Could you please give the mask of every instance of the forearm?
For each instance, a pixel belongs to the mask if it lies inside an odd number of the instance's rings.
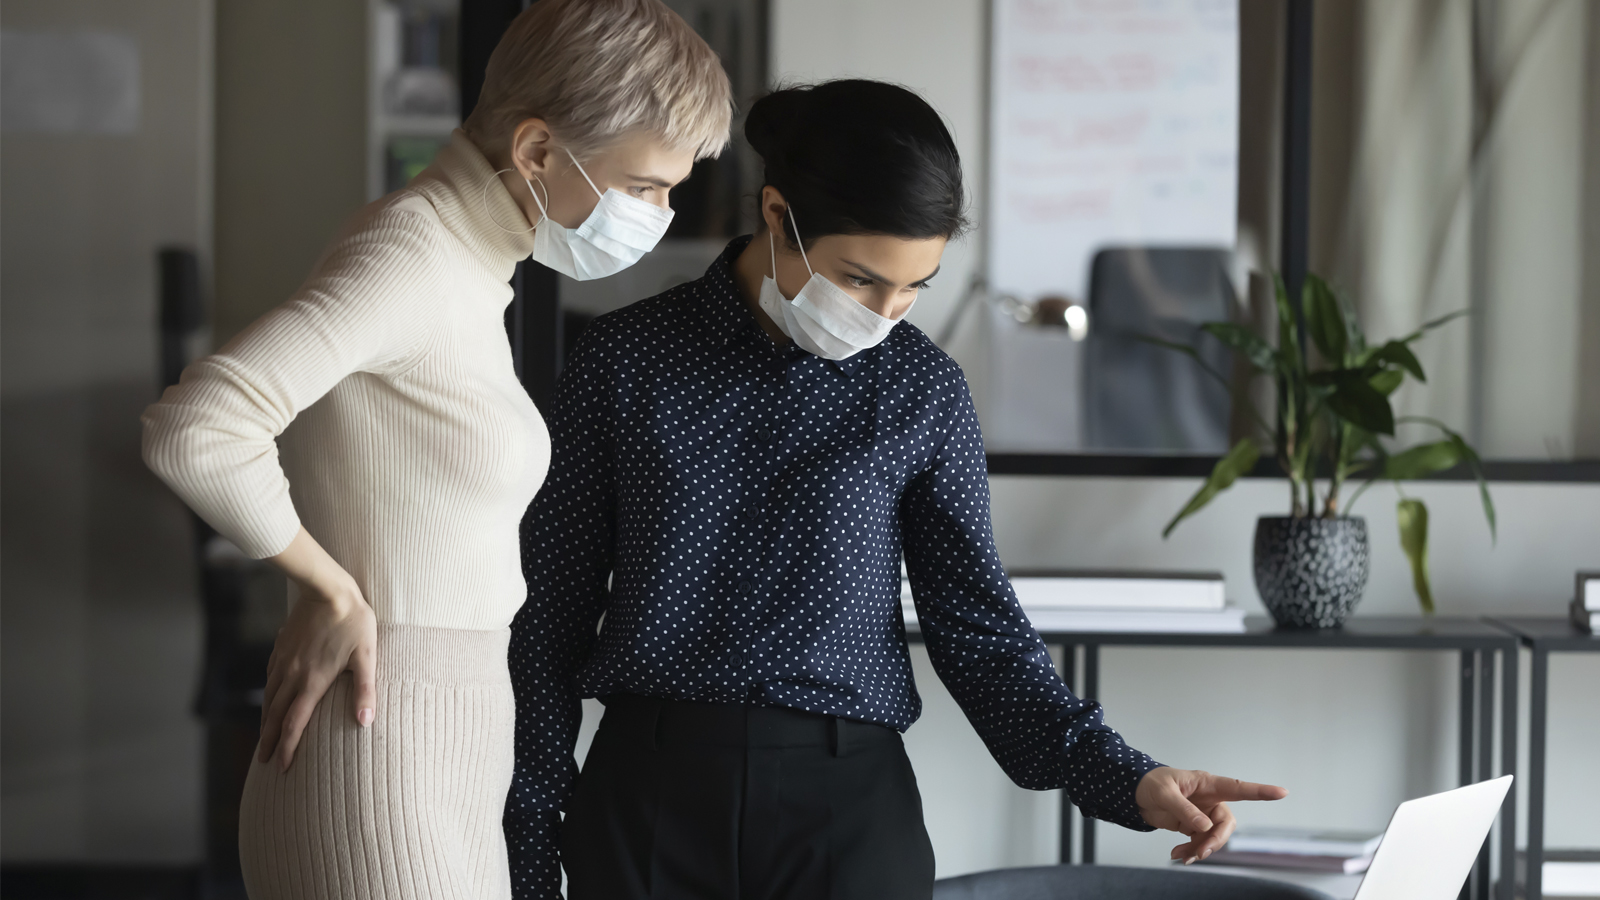
[[[327,602],[339,613],[347,613],[357,604],[366,603],[354,578],[301,526],[286,549],[266,559],[301,587],[301,599],[312,598]]]
[[[263,559],[284,553],[301,528],[275,442],[295,418],[355,372],[386,376],[404,371],[427,352],[439,331],[438,290],[450,273],[434,251],[430,226],[416,213],[382,212],[335,244],[296,295],[260,318],[215,353],[188,366],[177,383],[144,411],[142,452],[145,462],[195,512],[252,558]]]
[[[1100,704],[1073,696],[1057,673],[1044,647],[1019,612],[1014,634],[1004,634],[1005,628],[972,635],[936,617],[932,632],[924,629],[935,668],[998,763],[1019,786],[1035,790],[1064,789],[1073,802],[1088,815],[1143,830],[1134,799],[1139,777],[1160,764],[1127,744],[1105,721]]]
[[[503,817],[514,889],[517,900],[558,898],[560,878],[559,847],[560,807],[565,801],[577,771],[574,750],[582,716],[582,705],[573,684],[578,652],[588,644],[582,640],[584,625],[592,635],[593,623],[548,618],[543,607],[531,599],[513,622],[509,658],[517,711],[514,776]]]

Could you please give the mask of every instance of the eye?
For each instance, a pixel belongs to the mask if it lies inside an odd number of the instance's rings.
[[[851,275],[847,275],[846,278],[850,285],[857,288],[865,288],[871,286],[874,282],[870,279]]]
[[[931,280],[927,280],[910,285],[910,289],[914,291],[919,291],[924,289],[928,289],[931,285]]]
[[[654,190],[654,186],[632,186],[628,189],[633,196],[642,198],[648,193]]]

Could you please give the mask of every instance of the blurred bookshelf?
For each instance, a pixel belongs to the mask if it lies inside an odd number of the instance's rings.
[[[367,199],[372,200],[398,189],[428,165],[459,123],[459,44],[460,0],[368,0],[369,42]]]

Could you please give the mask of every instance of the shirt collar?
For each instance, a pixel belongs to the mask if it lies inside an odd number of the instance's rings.
[[[752,235],[745,235],[733,239],[710,265],[701,279],[692,286],[697,290],[683,292],[680,296],[691,317],[695,319],[709,340],[716,346],[724,345],[747,328],[759,328],[754,315],[740,295],[732,273],[733,263],[751,241]]]
[[[752,234],[734,238],[711,265],[698,283],[698,295],[684,296],[692,315],[698,316],[701,327],[714,345],[722,346],[744,331],[753,329],[764,343],[771,340],[761,329],[754,314],[740,294],[733,277],[732,264],[751,242]],[[858,370],[867,356],[878,351],[875,346],[842,360],[827,361],[850,377]],[[787,346],[798,355],[811,355],[791,344]]]

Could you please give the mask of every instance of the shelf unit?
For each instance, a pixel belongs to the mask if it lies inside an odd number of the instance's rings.
[[[367,198],[372,201],[398,188],[428,164],[459,123],[459,76],[457,38],[460,16],[460,0],[367,0],[368,46]]]

